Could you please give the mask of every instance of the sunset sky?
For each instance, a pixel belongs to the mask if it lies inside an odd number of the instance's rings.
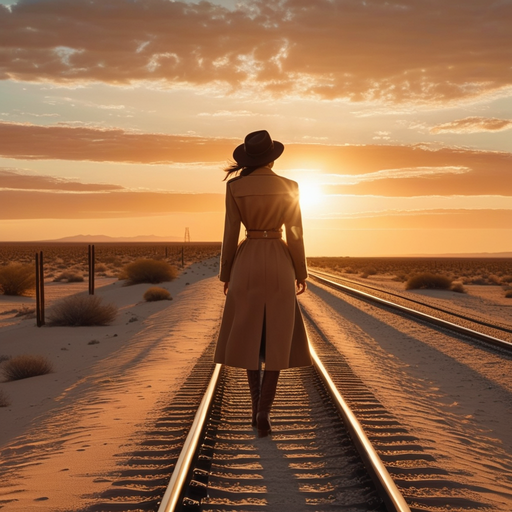
[[[233,150],[248,132],[265,128],[286,147],[274,171],[300,182],[307,255],[366,256],[493,252],[512,251],[512,0],[405,0],[395,1],[353,0],[213,1],[123,0],[0,0],[0,241],[53,239],[80,234],[119,236],[156,235],[182,241],[187,226],[193,241],[221,240],[224,214],[224,167],[229,163]]]

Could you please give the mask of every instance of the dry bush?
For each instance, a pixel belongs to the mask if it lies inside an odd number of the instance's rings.
[[[1,363],[10,359],[11,359],[11,356],[4,355],[0,355],[0,363]]]
[[[361,275],[362,278],[366,278],[372,275],[376,275],[378,273],[376,269],[372,267],[366,267],[363,271]]]
[[[82,326],[107,325],[113,321],[117,314],[117,307],[113,304],[103,304],[100,297],[93,295],[74,295],[63,299],[54,305],[49,312],[48,319],[48,324],[55,326]]]
[[[6,266],[0,268],[0,287],[5,295],[18,296],[35,287],[35,270],[32,265],[17,263],[11,263]]]
[[[11,358],[2,365],[2,372],[6,381],[11,381],[23,379],[35,376],[47,374],[53,372],[53,367],[50,361],[46,357],[31,355],[20,355]]]
[[[504,283],[512,283],[512,275],[504,275],[503,277],[502,275],[501,282]]]
[[[84,280],[84,276],[76,272],[70,271],[64,271],[66,272],[62,272],[59,276],[55,277],[53,281],[56,282],[67,281],[68,283],[75,282],[83,282]]]
[[[450,290],[459,293],[466,293],[466,290],[461,282],[454,282],[451,286]]]
[[[446,290],[450,289],[452,283],[451,279],[446,276],[428,273],[423,273],[421,274],[416,274],[409,278],[405,286],[405,290],[416,289],[442,289]]]
[[[505,298],[512,298],[512,289],[510,289],[505,292]]]
[[[138,259],[135,261],[128,264],[123,268],[119,277],[121,279],[126,279],[128,285],[143,283],[150,283],[155,284],[168,281],[171,281],[176,278],[178,274],[176,269],[163,260],[145,259]]]
[[[0,391],[0,407],[7,407],[11,405],[10,401],[5,393],[1,390]]]
[[[31,318],[35,317],[36,309],[33,307],[29,307],[24,305],[16,312],[15,317],[21,317],[23,316],[27,318]]]
[[[173,300],[168,290],[161,287],[151,287],[145,292],[143,296],[144,300],[149,302],[153,301],[168,300]]]
[[[101,263],[95,265],[95,271],[98,272],[106,272],[108,269],[106,265]]]
[[[501,283],[501,278],[496,275],[491,275],[487,277],[489,284],[496,285],[502,284]]]

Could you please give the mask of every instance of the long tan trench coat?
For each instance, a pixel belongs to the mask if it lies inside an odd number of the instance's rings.
[[[227,183],[225,227],[221,258],[220,280],[229,284],[225,307],[215,355],[215,362],[237,367],[255,370],[259,368],[259,358],[263,327],[265,318],[265,367],[268,371],[311,365],[307,338],[295,291],[295,279],[304,280],[307,275],[297,183],[277,175],[269,167],[261,167],[247,176],[234,178]],[[278,230],[285,224],[287,241],[275,238],[247,238],[238,244],[241,223],[249,230]]]

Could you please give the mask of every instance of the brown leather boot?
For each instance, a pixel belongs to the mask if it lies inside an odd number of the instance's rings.
[[[252,421],[251,423],[253,427],[257,426],[256,418],[258,410],[258,406],[260,395],[260,370],[247,370],[247,374],[252,403]]]
[[[258,407],[258,412],[256,417],[258,433],[258,437],[266,437],[271,431],[270,416],[270,411],[275,397],[279,375],[280,371],[269,371],[265,370],[263,376]]]

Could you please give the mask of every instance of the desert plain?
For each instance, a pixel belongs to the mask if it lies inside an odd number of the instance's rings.
[[[165,248],[151,249],[148,257],[168,258],[178,269],[177,279],[159,284],[170,293],[172,300],[148,302],[143,299],[144,292],[152,285],[146,283],[125,286],[118,274],[123,264],[144,255],[148,248],[132,248],[125,255],[119,249],[115,256],[98,253],[95,294],[118,308],[117,317],[109,325],[80,327],[36,326],[33,310],[36,302],[32,292],[17,297],[0,295],[0,371],[8,358],[23,354],[42,355],[50,361],[53,369],[50,373],[20,380],[0,382],[0,393],[4,402],[0,408],[0,508],[9,511],[41,510],[54,512],[85,509],[112,485],[106,476],[138,440],[145,427],[180,388],[205,349],[216,338],[224,302],[222,286],[217,277],[219,260],[218,247],[190,253],[187,260],[177,248],[164,254]],[[512,272],[510,260],[499,261],[409,260],[350,259],[328,260],[310,258],[310,267],[337,272],[348,277],[405,293],[404,282],[414,268],[442,271],[463,284],[465,293],[422,289],[416,296],[512,326],[512,299],[506,297]],[[45,274],[45,297],[48,313],[59,300],[72,295],[88,293],[87,281],[58,279],[65,270],[86,277],[85,247],[63,255],[51,253]],[[300,298],[303,306],[321,314],[323,306],[311,293]],[[451,376],[439,373],[435,379],[449,381]],[[33,257],[28,253],[19,259],[25,263]],[[322,323],[333,323],[323,311]],[[497,431],[506,431],[507,425],[496,424]],[[496,404],[496,416],[498,424],[500,404]]]

